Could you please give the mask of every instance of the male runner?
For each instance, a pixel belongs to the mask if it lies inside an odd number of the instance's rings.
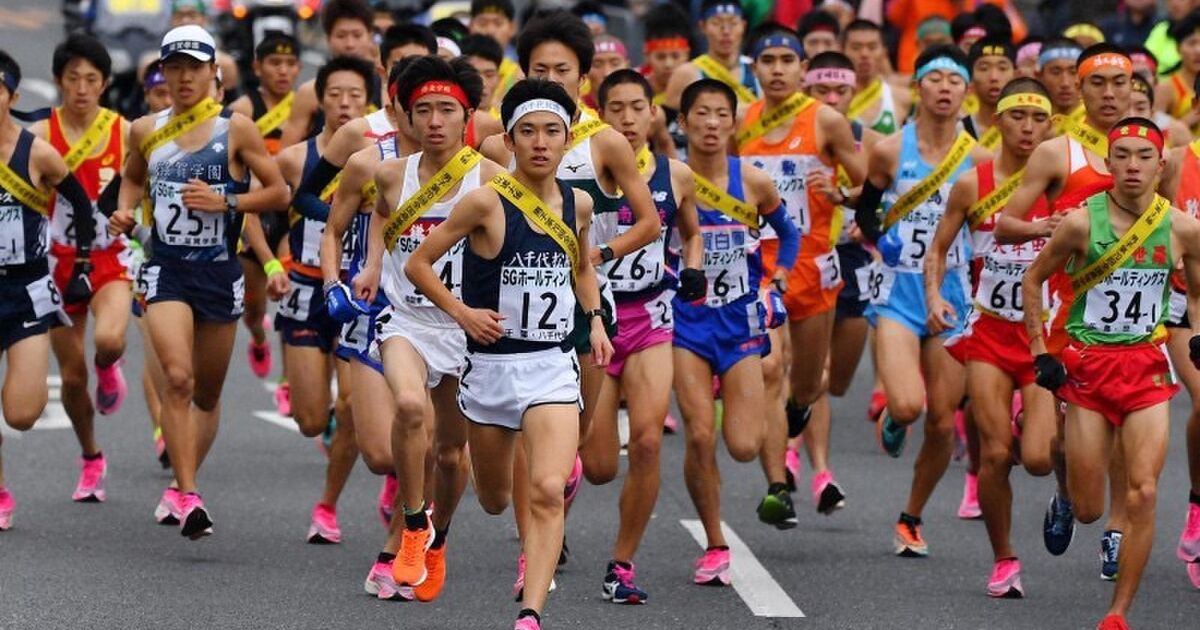
[[[858,152],[849,120],[836,110],[800,92],[801,84],[852,71],[823,64],[802,75],[803,46],[794,32],[778,26],[759,39],[753,48],[755,76],[763,87],[763,99],[748,107],[736,139],[741,157],[769,175],[802,239],[799,257],[791,267],[783,299],[789,323],[785,329],[770,332],[773,351],[763,360],[765,384],[768,393],[767,432],[760,456],[769,488],[758,509],[759,520],[777,527],[794,527],[795,513],[787,487],[784,461],[787,443],[807,428],[812,406],[825,397],[827,363],[836,303],[842,284],[835,245],[840,233],[841,213],[830,198],[805,184],[817,173],[832,179],[836,168],[842,165],[852,186],[862,182],[866,163]],[[808,443],[814,458],[814,493],[818,510],[830,514],[845,498],[827,467],[829,420],[826,398]],[[764,276],[773,276],[780,244],[773,230],[764,227],[761,234]],[[820,498],[827,486],[831,489],[823,504]],[[789,343],[803,352],[789,352]]]
[[[911,107],[911,95],[906,85],[894,84],[885,74],[887,51],[880,26],[868,20],[859,19],[850,23],[843,32],[842,41],[845,54],[854,62],[857,90],[846,114],[849,119],[860,122],[869,128],[884,135],[889,135],[903,125]]]
[[[512,41],[517,32],[516,21],[516,11],[512,0],[472,0],[470,6],[470,20],[468,26],[471,33],[488,36],[496,41],[504,52],[504,57],[498,68],[498,83],[492,91],[492,99],[489,103],[491,109],[498,110],[502,98],[517,80],[523,78],[522,69],[511,58]]]
[[[212,533],[212,520],[197,490],[196,473],[216,435],[220,411],[220,397],[241,310],[243,281],[235,250],[240,229],[239,213],[269,211],[287,204],[286,187],[252,120],[225,110],[208,96],[215,70],[215,42],[205,29],[190,25],[168,31],[162,42],[163,72],[172,93],[172,109],[134,121],[130,131],[129,144],[139,150],[130,152],[123,174],[117,211],[110,220],[110,232],[128,232],[134,225],[133,211],[147,194],[153,223],[152,257],[142,268],[139,283],[145,285],[149,330],[167,380],[161,419],[175,479],[163,494],[156,515],[160,522],[180,522],[182,534],[194,540]],[[260,189],[246,193],[251,173],[262,184]]]
[[[1015,76],[1015,52],[1011,44],[1006,41],[992,38],[984,38],[972,44],[968,56],[972,78],[971,91],[977,97],[978,109],[963,119],[964,125],[977,139],[984,148],[990,151],[996,151],[1000,145],[1000,129],[994,129],[997,106],[1002,88]]]
[[[1077,73],[1077,67],[1082,50],[1073,40],[1062,38],[1050,39],[1042,45],[1038,58],[1038,79],[1049,90],[1055,116],[1053,130],[1056,135],[1064,132],[1066,128],[1082,120],[1084,113]]]
[[[571,138],[570,126],[575,114],[575,100],[558,83],[533,78],[515,84],[502,101],[505,141],[516,162],[515,171],[498,173],[488,184],[466,194],[440,228],[431,232],[409,259],[404,270],[417,290],[458,322],[468,336],[468,352],[458,395],[459,406],[467,420],[476,490],[484,510],[495,515],[505,510],[513,490],[513,455],[518,431],[529,455],[527,476],[531,481],[531,511],[524,548],[527,560],[526,589],[514,630],[537,630],[562,543],[565,511],[563,491],[579,445],[580,365],[569,344],[577,300],[588,315],[593,360],[603,368],[613,353],[604,326],[595,269],[589,263],[591,198],[554,177]],[[463,285],[461,302],[443,283],[432,265],[465,238],[463,277],[473,279]]]
[[[964,390],[963,373],[943,347],[944,338],[962,330],[964,316],[959,316],[950,330],[935,334],[926,325],[925,284],[921,269],[952,184],[972,165],[989,157],[958,124],[958,116],[970,77],[966,55],[953,45],[938,45],[921,52],[913,79],[918,91],[917,117],[898,134],[881,141],[869,156],[867,181],[856,211],[857,223],[867,241],[876,242],[884,260],[872,280],[872,313],[879,348],[878,367],[887,400],[887,411],[877,423],[881,446],[891,457],[900,457],[910,426],[918,420],[927,404],[924,441],[916,461],[908,502],[895,527],[894,551],[902,557],[923,557],[929,552],[921,530],[921,511],[948,466],[953,448],[954,414]],[[958,237],[947,254],[949,272],[939,289],[958,313],[967,313],[966,286],[967,245]],[[882,225],[875,211],[884,200]]]
[[[935,290],[944,280],[946,254],[965,225],[971,232],[975,271],[974,304],[965,332],[946,349],[967,368],[967,390],[972,402],[972,415],[980,437],[979,501],[993,550],[995,564],[986,590],[992,597],[1023,597],[1019,562],[1010,542],[1012,491],[1008,479],[1014,460],[1014,395],[1020,395],[1020,461],[1029,473],[1041,477],[1052,472],[1051,445],[1055,432],[1054,398],[1034,384],[1033,360],[1022,323],[1021,278],[1032,259],[1045,245],[1044,238],[1020,245],[996,244],[992,236],[998,214],[1021,181],[1030,154],[1049,133],[1052,108],[1047,91],[1035,79],[1021,78],[1007,83],[999,95],[994,128],[1001,134],[1000,152],[994,161],[986,162],[963,174],[953,187],[924,264],[928,328],[935,333],[952,327],[955,319],[969,315],[957,311]],[[1049,217],[1049,206],[1041,201],[1030,214],[1034,220],[1043,221]]]
[[[55,284],[48,259],[51,208],[74,217],[88,217],[74,222],[80,253],[69,274],[68,289],[78,303],[89,298],[87,252],[82,249],[93,240],[95,228],[90,197],[54,147],[20,127],[9,115],[19,97],[20,67],[8,53],[0,49],[0,156],[6,156],[0,163],[0,232],[5,246],[0,247],[0,352],[7,354],[8,361],[2,396],[3,415],[8,425],[19,431],[29,431],[40,417],[48,399],[49,330],[56,326],[73,324],[63,309],[64,297]],[[5,484],[0,459],[0,531],[11,528],[15,503]],[[46,188],[53,188],[66,205],[52,206]],[[97,484],[88,496],[103,500],[103,484]],[[103,477],[103,459],[101,464],[98,477]]]
[[[707,43],[707,52],[676,68],[672,74],[662,103],[676,112],[680,110],[682,92],[699,78],[711,78],[722,82],[735,91],[739,104],[747,105],[759,98],[761,91],[754,75],[751,60],[742,56],[741,52],[747,26],[744,10],[738,0],[704,0],[701,5],[699,27]]]
[[[595,53],[587,77],[588,93],[583,95],[581,101],[594,110],[598,110],[599,106],[595,96],[599,86],[609,74],[617,70],[630,67],[630,59],[624,43],[621,39],[609,34],[596,35],[593,40]]]
[[[1195,99],[1194,84],[1200,74],[1200,9],[1195,9],[1173,25],[1171,32],[1176,44],[1180,60],[1179,68],[1170,74],[1156,87],[1155,100],[1155,111],[1165,112],[1184,123],[1193,132],[1200,131],[1200,113],[1192,106]]]
[[[692,35],[688,15],[675,3],[662,3],[652,7],[643,18],[645,37],[643,48],[645,65],[639,70],[646,76],[652,87],[655,105],[663,105],[670,78],[677,67],[688,62],[691,48],[690,39]],[[667,115],[668,121],[674,122],[675,116]]]
[[[167,88],[165,79],[162,74],[160,60],[156,60],[147,69],[143,82],[143,97],[147,113],[151,113],[161,111],[171,106],[169,89]]]
[[[1125,617],[1135,595],[1150,552],[1154,531],[1157,482],[1166,454],[1169,429],[1169,400],[1179,390],[1159,341],[1169,312],[1170,272],[1182,264],[1188,283],[1187,311],[1200,314],[1200,223],[1155,193],[1155,182],[1163,171],[1163,135],[1149,119],[1126,118],[1116,122],[1107,135],[1107,165],[1113,177],[1113,189],[1089,196],[1082,211],[1068,213],[1024,276],[1025,324],[1034,358],[1038,383],[1066,401],[1066,439],[1067,481],[1076,517],[1083,523],[1094,522],[1104,514],[1109,464],[1116,450],[1124,455],[1127,479],[1126,528],[1121,546],[1120,571],[1106,617],[1099,623],[1098,630],[1127,630]],[[1066,307],[1068,343],[1057,359],[1047,351],[1040,300],[1044,283],[1060,270],[1066,273],[1075,289]],[[1193,325],[1189,356],[1193,365],[1200,364],[1200,336]]]
[[[494,39],[486,35],[478,34],[469,34],[461,43],[462,56],[475,68],[483,81],[482,108],[487,110],[493,117],[498,116],[499,110],[490,107],[493,96],[499,85],[499,68],[505,61],[503,49]]]
[[[826,51],[840,51],[840,25],[836,17],[825,10],[818,9],[809,12],[800,20],[796,27],[796,34],[802,45],[801,55],[807,59]]]
[[[737,98],[733,90],[717,79],[701,79],[686,88],[681,99],[681,126],[689,138],[689,164],[694,173],[701,230],[704,240],[704,271],[709,287],[704,303],[674,299],[674,392],[684,419],[686,438],[684,477],[707,537],[705,554],[695,562],[694,582],[699,584],[730,585],[730,552],[721,527],[720,478],[716,460],[717,427],[714,416],[713,376],[719,376],[724,407],[722,431],[729,454],[738,462],[748,462],[761,452],[766,427],[762,356],[771,351],[766,329],[783,324],[782,300],[776,291],[786,291],[789,273],[800,249],[799,236],[768,174],[726,153],[735,131]],[[776,233],[780,243],[770,289],[759,289],[764,270],[753,233],[764,219]]]
[[[209,29],[208,6],[204,0],[170,0],[170,14],[167,28],[172,29],[180,26],[195,25],[205,29]],[[218,77],[223,75],[232,91],[237,91],[239,84],[239,72],[237,62],[232,55],[224,51],[218,50],[216,54],[216,61],[219,71]],[[139,77],[144,77],[148,71],[149,65],[158,60],[158,55],[151,50],[139,61]]]

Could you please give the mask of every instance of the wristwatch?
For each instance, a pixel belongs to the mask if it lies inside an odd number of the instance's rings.
[[[603,321],[604,317],[604,313],[603,309],[598,309],[589,310],[584,313],[589,321],[594,318],[599,318]]]
[[[600,247],[600,257],[602,261],[606,263],[614,259],[614,253],[612,249],[609,245],[605,244]]]
[[[228,192],[225,196],[228,211],[233,212],[238,210],[238,201],[236,193]]]

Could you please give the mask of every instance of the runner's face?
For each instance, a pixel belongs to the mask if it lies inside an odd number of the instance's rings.
[[[1130,107],[1127,115],[1131,116],[1149,118],[1153,116],[1153,112],[1148,95],[1142,92],[1136,90],[1131,93],[1130,100]]]
[[[826,31],[819,31],[807,34],[803,39],[802,45],[808,59],[822,52],[838,50],[837,40],[833,33]]]
[[[724,94],[717,92],[704,92],[698,96],[686,116],[681,116],[681,129],[688,138],[689,151],[700,151],[704,153],[724,153],[728,147],[729,140],[734,131],[735,111]]]
[[[341,19],[334,24],[328,37],[328,44],[331,56],[338,56],[342,55],[369,58],[368,50],[372,43],[370,31],[366,25],[357,19]]]
[[[293,55],[273,54],[256,63],[256,73],[264,87],[277,96],[285,95],[293,89],[301,68],[298,57]]]
[[[538,78],[553,81],[561,84],[573,100],[578,100],[582,80],[578,58],[571,48],[560,42],[554,41],[547,41],[535,47],[530,53],[529,74],[530,78]]]
[[[601,113],[603,120],[626,137],[632,146],[639,147],[646,143],[656,114],[655,108],[640,85],[632,83],[621,83],[608,90],[604,107]]]
[[[326,81],[322,104],[325,120],[331,121],[331,127],[335,131],[346,123],[366,114],[368,102],[368,88],[361,75],[351,71],[338,71],[330,74]]]
[[[845,48],[845,53],[854,63],[857,76],[868,80],[872,79],[877,75],[883,49],[882,40],[878,32],[867,30],[851,31],[846,35]]]
[[[1079,94],[1076,63],[1066,60],[1056,60],[1048,63],[1043,67],[1039,77],[1049,92],[1053,105],[1060,111],[1068,110],[1078,104]]]
[[[921,98],[921,106],[939,117],[948,117],[957,115],[962,105],[966,92],[967,80],[956,72],[950,72],[939,70],[933,70],[919,81],[918,88]]]
[[[1020,61],[1017,65],[1015,73],[1015,76],[1033,78],[1037,77],[1037,57],[1029,57]]]
[[[476,56],[468,56],[467,60],[476,70],[480,75],[483,81],[484,88],[481,100],[482,105],[492,102],[492,96],[499,80],[498,66],[492,61]]]
[[[158,85],[144,92],[144,99],[150,113],[162,111],[172,106],[172,101],[169,88],[165,85]]]
[[[1114,178],[1114,186],[1118,193],[1128,197],[1136,197],[1152,190],[1161,173],[1163,166],[1163,159],[1155,145],[1146,139],[1134,137],[1121,137],[1110,145],[1109,156],[1106,163]]]
[[[998,102],[1002,88],[1014,77],[1015,69],[1011,61],[1005,57],[991,56],[978,59],[972,69],[972,85],[975,92],[981,101],[993,106]]]
[[[1118,68],[1106,67],[1093,72],[1081,81],[1080,91],[1087,112],[1096,122],[1108,126],[1115,124],[1129,110],[1132,82],[1129,74]]]
[[[593,92],[597,91],[601,83],[613,72],[619,69],[628,68],[629,63],[627,58],[616,53],[604,53],[595,55],[592,66],[588,74],[589,80],[591,84]]]
[[[176,54],[164,60],[162,64],[162,71],[171,95],[172,103],[181,108],[187,108],[210,96],[215,87],[216,67],[213,62],[203,62],[185,54]]]
[[[505,135],[506,146],[513,154],[518,168],[531,176],[540,177],[553,177],[556,173],[569,141],[569,130],[565,127],[561,118],[550,112],[537,111],[527,114],[517,121],[511,132]]]
[[[10,92],[6,86],[0,85],[0,122],[4,122],[8,121],[11,108],[19,98],[14,93]]]
[[[832,107],[843,115],[847,113],[851,100],[855,94],[855,87],[842,83],[818,83],[807,86],[806,90],[809,95]]]
[[[686,62],[690,55],[690,50],[661,50],[650,53],[646,58],[649,65],[655,78],[661,80],[668,80],[674,69]]]
[[[469,28],[471,33],[483,34],[491,37],[506,48],[514,35],[514,23],[501,13],[491,11],[482,13],[471,18]]]
[[[798,54],[790,48],[780,46],[765,49],[756,59],[753,67],[754,72],[766,95],[770,96],[773,100],[782,101],[800,89],[803,68]]]
[[[1051,125],[1050,115],[1044,111],[1033,107],[1017,107],[1006,111],[997,118],[997,123],[1002,139],[1004,152],[1026,160],[1049,132]]]
[[[443,95],[428,95],[417,100],[412,107],[411,115],[413,129],[424,150],[443,150],[460,148],[464,140],[466,127],[471,111],[466,109],[454,98]]]
[[[1181,60],[1184,66],[1189,72],[1196,73],[1200,70],[1200,31],[1195,31],[1181,42],[1180,41],[1178,46]]]
[[[708,42],[709,51],[724,57],[736,55],[740,49],[746,28],[746,21],[742,18],[735,15],[724,14],[715,16],[701,22],[701,29]]]
[[[78,112],[84,112],[98,105],[106,84],[101,72],[89,61],[79,57],[68,62],[57,82],[62,101],[64,106]]]

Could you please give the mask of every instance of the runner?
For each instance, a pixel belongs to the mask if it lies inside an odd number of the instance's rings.
[[[470,34],[461,42],[462,55],[476,70],[480,75],[483,81],[482,107],[495,118],[500,111],[487,105],[492,103],[492,98],[499,85],[499,69],[504,62],[504,52],[500,45],[491,37],[479,34]]]
[[[54,50],[53,73],[62,98],[62,106],[51,110],[49,119],[34,124],[29,131],[55,148],[93,202],[106,192],[102,209],[93,210],[90,227],[77,226],[69,199],[52,194],[50,205],[50,256],[58,292],[65,293],[76,269],[76,261],[91,268],[88,275],[91,291],[87,299],[63,305],[72,325],[50,330],[51,348],[60,367],[62,401],[82,449],[81,474],[72,499],[78,501],[97,502],[106,500],[104,481],[107,463],[96,442],[93,422],[95,411],[112,416],[122,405],[128,389],[121,368],[130,311],[129,247],[124,236],[112,237],[92,226],[103,225],[114,208],[119,181],[112,185],[124,160],[128,125],[117,113],[99,106],[103,90],[111,75],[111,60],[101,41],[83,34],[70,37]],[[95,317],[94,337],[97,386],[94,403],[89,394],[86,337],[89,306]],[[76,238],[86,230],[90,243],[77,244]]]
[[[1044,43],[1038,57],[1038,78],[1049,91],[1055,115],[1053,128],[1056,135],[1063,133],[1066,128],[1083,119],[1084,111],[1080,93],[1080,85],[1077,75],[1077,69],[1083,49],[1072,40],[1061,38],[1054,38]]]
[[[514,451],[518,430],[529,454],[527,476],[531,481],[531,512],[525,544],[528,584],[514,630],[539,630],[541,614],[563,540],[564,502],[563,494],[579,442],[580,364],[569,346],[576,300],[586,312],[595,365],[606,366],[613,353],[605,331],[595,271],[589,263],[591,204],[588,194],[554,178],[571,138],[569,128],[576,112],[573,97],[558,84],[540,79],[528,79],[515,84],[502,103],[506,146],[513,152],[517,168],[511,173],[500,172],[485,186],[466,194],[440,228],[428,234],[404,268],[417,290],[458,322],[467,334],[468,352],[458,395],[459,406],[467,420],[471,459],[480,505],[490,514],[500,514],[508,505],[513,489]],[[463,238],[469,239],[463,251],[464,277],[475,279],[463,286],[462,302],[443,284],[433,266]]]
[[[8,154],[0,164],[0,202],[4,218],[0,225],[5,247],[0,249],[0,305],[0,352],[7,354],[8,362],[2,397],[3,415],[8,426],[22,432],[34,427],[48,401],[49,330],[56,326],[73,324],[63,309],[64,299],[53,278],[48,258],[51,208],[72,217],[86,216],[90,219],[73,221],[78,251],[76,261],[68,271],[68,290],[76,303],[85,302],[90,296],[87,244],[92,243],[96,226],[88,212],[93,207],[86,190],[53,146],[21,128],[9,115],[19,96],[20,67],[8,53],[0,49],[0,155]],[[96,484],[78,489],[75,499],[104,500],[103,458],[92,457],[99,467],[85,459],[82,480]],[[15,501],[6,487],[0,460],[0,532],[12,527]],[[47,188],[53,188],[67,205],[51,206]],[[100,456],[93,443],[91,454],[84,443],[84,456]],[[89,492],[86,497],[79,497],[80,490]]]
[[[1031,35],[1018,43],[1016,49],[1016,64],[1015,75],[1019,77],[1037,78],[1039,57],[1045,40],[1041,37]]]
[[[1051,445],[1055,432],[1055,401],[1049,393],[1034,386],[1033,360],[1021,320],[1020,278],[1036,254],[1045,246],[1045,238],[1018,245],[995,244],[992,235],[999,212],[1020,181],[1030,154],[1049,133],[1052,109],[1047,91],[1035,79],[1023,78],[1006,83],[1000,94],[994,127],[1001,135],[1000,153],[994,161],[982,163],[960,177],[951,192],[924,265],[928,327],[934,334],[953,327],[955,318],[969,318],[962,336],[946,345],[951,355],[966,366],[973,421],[980,437],[979,506],[988,529],[995,562],[986,592],[993,597],[1023,597],[1019,562],[1010,542],[1012,491],[1008,478],[1015,459],[1014,432],[1019,432],[1020,461],[1030,474],[1044,477],[1052,472]],[[965,225],[972,234],[974,312],[958,312],[935,290],[945,280],[945,257]],[[1046,221],[1050,207],[1042,201],[1030,213],[1033,221]]]
[[[630,61],[625,45],[621,39],[611,35],[603,34],[594,37],[594,55],[591,67],[587,75],[587,81],[588,91],[582,95],[581,101],[594,111],[600,109],[595,95],[601,84],[608,75],[617,70],[630,67]]]
[[[671,300],[677,289],[684,302],[703,298],[705,280],[701,269],[703,246],[696,213],[693,176],[686,164],[649,153],[648,141],[657,113],[650,84],[639,72],[627,69],[612,72],[597,89],[603,119],[626,137],[639,158],[638,167],[650,188],[662,226],[659,239],[636,252],[605,264],[603,270],[613,289],[619,333],[612,340],[615,351],[600,392],[590,434],[586,438],[580,454],[591,482],[605,483],[617,477],[621,447],[617,416],[622,393],[629,411],[628,472],[621,491],[618,534],[603,582],[604,598],[615,603],[645,603],[649,596],[633,582],[636,577],[633,559],[649,522],[659,491],[662,420],[669,412],[672,324]],[[625,206],[618,213],[618,233],[634,224],[633,213]],[[679,271],[679,251],[667,245],[678,239],[682,247],[684,267]]]
[[[717,79],[700,79],[685,89],[681,101],[682,128],[689,137],[689,165],[694,171],[701,229],[705,244],[704,271],[709,287],[704,303],[674,300],[674,392],[683,416],[686,434],[684,475],[688,490],[706,533],[706,551],[695,563],[693,581],[698,584],[729,585],[731,556],[721,525],[720,478],[716,460],[717,426],[714,415],[713,376],[719,377],[724,410],[721,430],[729,454],[738,462],[749,462],[761,452],[766,431],[762,357],[771,351],[766,329],[783,325],[782,299],[777,291],[786,292],[789,274],[800,248],[800,238],[768,174],[725,153],[735,132],[737,97],[731,88]],[[752,231],[757,230],[762,218],[774,229],[780,242],[770,288],[760,288],[764,270]]]
[[[1129,109],[1132,71],[1132,62],[1119,48],[1106,44],[1099,44],[1086,50],[1079,56],[1077,77],[1084,115],[1079,123],[1069,125],[1064,135],[1042,143],[1030,157],[1025,176],[1003,211],[994,231],[998,243],[1011,244],[1049,237],[1060,219],[1055,216],[1075,208],[1092,195],[1110,189],[1113,181],[1106,165],[1107,145],[1105,135]],[[1123,528],[1125,495],[1120,452],[1113,457],[1112,510],[1101,541],[1103,578],[1112,579],[1116,576],[1119,547]],[[1064,485],[1060,484],[1048,506],[1043,530],[1045,547],[1054,555],[1062,555],[1070,545],[1074,532],[1071,500]],[[1069,311],[1061,307],[1074,299],[1069,282],[1061,275],[1050,282],[1051,316],[1047,345],[1053,353],[1061,352],[1066,343],[1065,323]],[[1027,221],[1028,213],[1043,195],[1051,205],[1053,214],[1048,222]],[[1060,423],[1058,436],[1052,450],[1058,469],[1066,465],[1062,460],[1063,427]],[[1059,469],[1055,474],[1061,479],[1065,474]]]
[[[242,303],[243,276],[234,258],[241,212],[262,212],[287,204],[286,187],[252,120],[224,110],[207,96],[214,73],[215,44],[210,34],[197,26],[182,26],[167,33],[162,42],[163,71],[171,91],[173,108],[133,122],[128,141],[140,151],[130,152],[122,178],[118,210],[109,222],[112,233],[128,232],[134,224],[133,210],[147,191],[154,225],[152,258],[142,268],[139,283],[146,286],[148,327],[167,379],[162,414],[164,436],[175,476],[155,511],[162,523],[180,522],[182,535],[195,539],[211,534],[213,523],[197,490],[196,473],[216,435],[220,410],[220,398]],[[247,193],[250,174],[255,175],[263,187]]]
[[[1155,181],[1162,172],[1163,135],[1149,119],[1128,118],[1118,121],[1108,133],[1108,165],[1113,175],[1113,189],[1088,197],[1085,210],[1068,214],[1024,276],[1025,323],[1039,383],[1067,402],[1066,438],[1067,480],[1076,517],[1087,524],[1104,516],[1106,482],[1114,450],[1124,454],[1128,488],[1126,528],[1121,546],[1120,572],[1106,616],[1097,628],[1101,630],[1128,629],[1125,621],[1147,562],[1154,533],[1157,480],[1166,455],[1169,424],[1169,400],[1179,390],[1160,344],[1162,325],[1169,314],[1170,272],[1182,264],[1188,283],[1187,310],[1200,313],[1200,223],[1154,192]],[[1040,301],[1044,282],[1063,269],[1074,286],[1066,327],[1070,339],[1059,360],[1047,352]],[[1190,357],[1194,365],[1200,364],[1200,337],[1193,326]]]
[[[814,467],[813,489],[814,505],[821,513],[830,514],[846,499],[827,465],[830,418],[827,396],[827,366],[836,302],[842,286],[835,245],[841,231],[841,214],[831,197],[806,184],[816,176],[832,182],[837,167],[842,166],[852,186],[862,182],[866,163],[858,152],[850,122],[836,110],[800,92],[801,85],[821,82],[830,78],[853,79],[850,63],[838,64],[833,56],[823,56],[819,65],[814,60],[807,75],[803,74],[803,49],[796,33],[779,27],[757,40],[754,47],[755,73],[765,96],[747,109],[736,139],[741,157],[769,175],[801,237],[800,255],[791,267],[783,300],[789,322],[787,327],[770,331],[772,352],[763,359],[765,385],[768,397],[766,435],[760,456],[769,489],[757,508],[760,521],[783,529],[795,526],[795,513],[786,484],[785,458],[787,441],[807,430],[816,405],[816,421],[807,440]],[[772,229],[764,227],[761,234],[764,276],[773,276],[780,244]],[[790,352],[793,343],[804,352]]]
[[[639,70],[649,80],[654,91],[654,104],[659,107],[661,119],[657,122],[652,137],[651,148],[675,158],[685,160],[687,139],[679,132],[678,113],[665,105],[667,87],[674,71],[683,64],[687,63],[690,56],[692,32],[689,15],[676,3],[661,3],[650,8],[642,20],[645,33],[643,56],[646,62]]]
[[[925,284],[921,269],[951,186],[972,165],[989,157],[958,124],[958,116],[970,77],[966,55],[954,46],[940,45],[927,49],[919,56],[914,80],[918,91],[917,119],[899,133],[880,142],[869,156],[868,175],[855,216],[866,240],[877,243],[884,260],[872,281],[872,308],[869,316],[876,328],[878,348],[889,350],[878,354],[879,372],[887,398],[887,410],[877,425],[881,446],[892,458],[901,455],[911,425],[918,420],[928,400],[924,440],[916,460],[910,495],[895,527],[894,550],[898,556],[923,557],[929,553],[923,536],[921,515],[925,504],[948,466],[953,449],[954,413],[965,389],[961,370],[942,346],[945,338],[961,332],[966,312],[967,245],[958,237],[947,254],[948,273],[940,288],[941,295],[961,314],[947,331],[935,333],[926,327]],[[882,233],[876,209],[883,199]]]
[[[667,86],[663,102],[670,109],[680,111],[682,92],[699,78],[711,78],[721,81],[734,90],[740,104],[747,105],[760,97],[761,91],[753,74],[752,60],[740,55],[747,27],[744,10],[739,0],[703,0],[700,9],[700,29],[707,43],[707,52],[675,69]]]
[[[492,91],[492,98],[489,109],[498,110],[502,99],[515,82],[523,77],[521,69],[512,58],[516,54],[512,49],[512,41],[517,32],[516,21],[516,11],[512,0],[472,0],[470,4],[470,18],[468,26],[471,33],[489,36],[499,44],[505,55],[498,68],[498,84]]]
[[[1015,51],[1011,44],[1002,40],[990,38],[983,38],[972,45],[968,57],[972,77],[971,86],[971,93],[975,95],[978,105],[976,111],[964,118],[963,123],[968,132],[973,134],[983,147],[991,152],[1000,148],[1000,130],[995,128],[996,110],[1002,88],[1015,76]]]
[[[1200,132],[1200,113],[1192,106],[1195,99],[1194,85],[1200,73],[1200,9],[1196,9],[1174,24],[1171,33],[1176,43],[1180,61],[1179,68],[1166,77],[1155,89],[1155,110],[1168,113],[1194,132]]]
[[[853,121],[857,121],[882,135],[890,135],[903,125],[911,108],[911,94],[907,86],[894,85],[884,72],[887,65],[887,51],[880,26],[868,20],[859,19],[850,23],[843,32],[842,41],[845,53],[854,63],[857,90],[845,115]]]
[[[1163,112],[1154,111],[1155,97],[1154,84],[1146,78],[1146,74],[1138,70],[1135,62],[1131,85],[1132,89],[1129,116],[1149,118],[1159,126],[1167,140],[1167,146],[1173,149],[1186,145],[1191,141],[1192,133],[1184,123]]]
[[[825,51],[841,51],[841,43],[839,37],[841,33],[840,26],[836,17],[824,10],[818,9],[809,12],[800,20],[796,28],[796,34],[802,45],[801,55],[805,58],[811,58]]]
[[[161,71],[161,61],[154,61],[147,69],[143,84],[143,97],[147,113],[159,112],[171,107],[170,92]]]
[[[170,10],[169,23],[164,27],[168,30],[187,25],[195,25],[207,30],[210,26],[208,22],[208,4],[203,0],[169,0]],[[233,56],[219,49],[216,53],[216,61],[220,74],[228,78],[228,85],[236,92],[240,79],[237,62]],[[139,64],[139,77],[145,77],[150,64],[159,59],[159,55],[151,50],[142,57]],[[160,28],[146,31],[156,35],[163,32]],[[123,26],[130,26],[128,18],[120,18]],[[118,14],[125,14],[129,9],[117,10]],[[163,6],[159,3],[155,2],[145,6]]]

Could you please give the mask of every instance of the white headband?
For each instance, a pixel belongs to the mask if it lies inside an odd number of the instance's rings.
[[[449,51],[454,58],[462,56],[461,48],[459,46],[454,40],[446,37],[437,37],[436,39],[439,48],[443,48]]]
[[[560,118],[567,129],[570,129],[570,117],[565,109],[558,103],[549,99],[534,99],[524,102],[517,106],[510,117],[506,130],[510,134],[520,119],[529,114],[535,112],[548,112],[554,114]]]

